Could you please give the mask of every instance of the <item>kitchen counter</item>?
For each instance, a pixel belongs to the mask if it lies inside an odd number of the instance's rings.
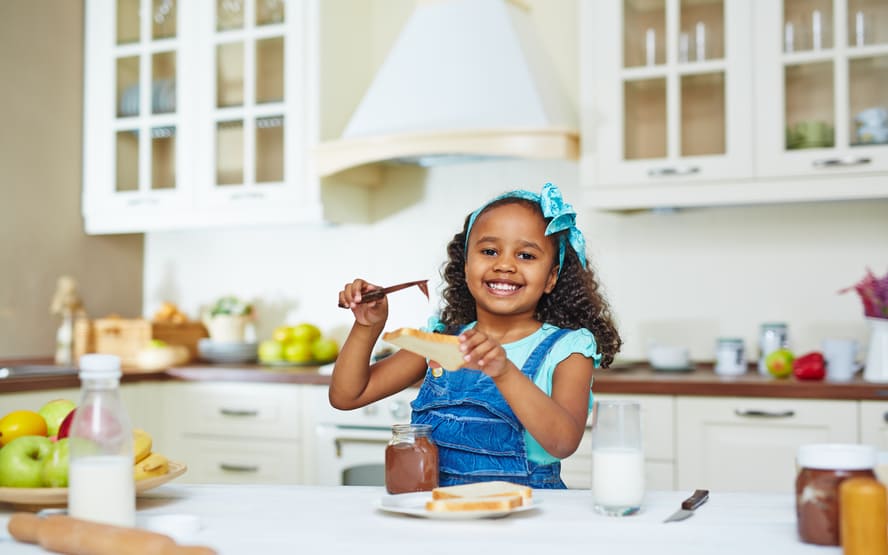
[[[656,371],[644,363],[634,363],[596,371],[593,388],[596,393],[676,395],[700,396],[872,400],[888,400],[888,384],[867,383],[858,375],[851,382],[837,383],[818,381],[800,381],[793,378],[780,380],[758,375],[753,365],[743,376],[725,377],[714,374],[711,364],[698,364],[692,371],[672,372]],[[123,382],[180,380],[185,381],[220,382],[287,383],[327,385],[330,377],[321,373],[318,366],[290,366],[270,367],[254,364],[210,364],[198,363],[159,372],[137,373],[124,373]],[[75,375],[25,378],[0,379],[0,393],[79,387],[79,380]],[[46,360],[31,360],[25,361],[0,361],[0,365],[17,363],[46,364]]]
[[[207,545],[226,555],[247,554],[337,553],[390,554],[394,552],[452,555],[461,552],[485,553],[536,554],[552,551],[571,554],[606,553],[656,553],[663,555],[778,553],[782,555],[805,554],[840,554],[842,549],[807,545],[797,539],[794,499],[791,494],[756,494],[712,492],[710,500],[685,521],[666,524],[662,522],[690,492],[649,492],[640,514],[622,518],[601,516],[593,511],[589,490],[533,491],[537,508],[498,519],[468,520],[434,520],[383,512],[375,507],[385,492],[380,487],[354,487],[182,485],[168,484],[139,497],[138,518],[140,526],[166,531],[181,543]],[[13,509],[0,504],[0,552],[9,555],[46,553],[35,546],[17,543],[9,537],[5,527]],[[162,515],[198,516],[199,529],[175,531],[162,526]]]

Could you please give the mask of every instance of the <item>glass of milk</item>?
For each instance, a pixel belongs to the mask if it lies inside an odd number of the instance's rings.
[[[592,451],[592,489],[595,511],[610,516],[625,516],[635,514],[641,508],[645,489],[644,466],[641,423],[641,406],[639,402],[626,400],[603,400],[594,402],[593,415],[593,426],[591,431]]]

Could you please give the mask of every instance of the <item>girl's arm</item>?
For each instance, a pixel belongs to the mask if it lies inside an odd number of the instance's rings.
[[[498,342],[475,330],[469,330],[460,336],[463,351],[466,355],[467,365],[479,368],[491,377],[521,423],[549,454],[558,458],[564,458],[574,453],[583,437],[588,411],[588,402],[594,366],[592,360],[578,353],[574,353],[557,365],[553,375],[552,394],[551,398],[518,369],[506,356],[504,348]]]
[[[375,364],[370,364],[373,348],[384,328],[388,313],[387,299],[361,304],[361,293],[378,287],[359,279],[347,284],[339,296],[340,303],[351,308],[355,317],[355,322],[335,362],[328,395],[332,406],[339,409],[348,410],[361,407],[400,391],[421,379],[426,369],[425,359],[408,351],[400,351]]]

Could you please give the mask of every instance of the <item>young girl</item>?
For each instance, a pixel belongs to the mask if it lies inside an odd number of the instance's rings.
[[[439,485],[450,485],[490,480],[506,480],[539,488],[565,488],[560,476],[560,460],[572,454],[581,440],[592,401],[591,388],[593,368],[609,366],[622,343],[593,271],[587,267],[584,238],[575,225],[576,214],[553,184],[545,184],[541,195],[521,190],[500,195],[468,216],[462,229],[448,245],[449,260],[444,267],[443,309],[439,318],[431,317],[427,331],[458,335],[465,366],[460,371],[442,371],[423,357],[403,349],[371,366],[372,349],[385,326],[388,310],[387,299],[360,304],[362,294],[379,287],[357,278],[339,293],[340,303],[351,308],[356,320],[335,364],[329,394],[330,404],[339,409],[356,409],[407,388],[425,378],[412,405],[412,422],[432,425],[432,437],[439,449]]]

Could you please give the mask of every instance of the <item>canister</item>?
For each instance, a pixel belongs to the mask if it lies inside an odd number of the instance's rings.
[[[716,359],[715,372],[720,375],[725,375],[732,376],[744,374],[746,371],[746,363],[744,343],[743,339],[739,338],[723,337],[725,338],[718,338],[716,346]]]
[[[767,355],[776,350],[782,348],[789,348],[789,342],[788,327],[786,323],[780,322],[769,322],[761,325],[759,341],[760,353],[758,364],[759,374],[767,376],[769,375],[765,362]]]

